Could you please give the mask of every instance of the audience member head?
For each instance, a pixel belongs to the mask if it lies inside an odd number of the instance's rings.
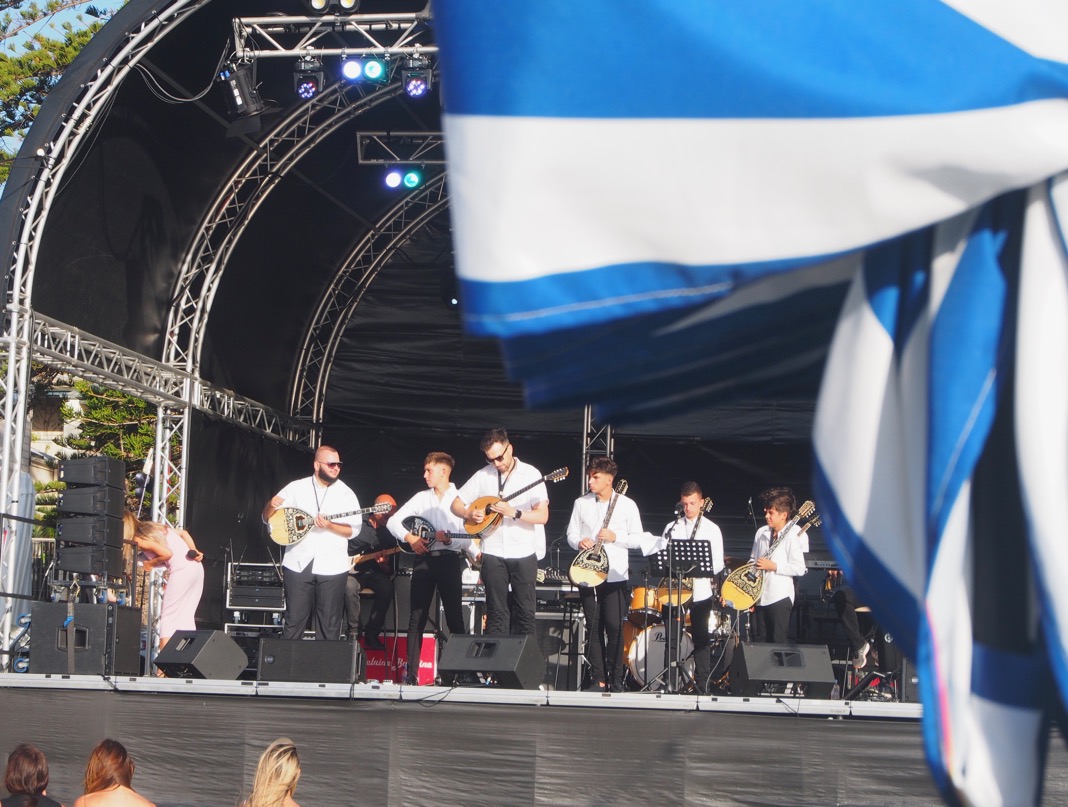
[[[32,745],[20,743],[8,757],[4,780],[4,785],[11,795],[26,795],[32,797],[28,803],[32,807],[36,805],[36,797],[44,793],[48,785],[49,775],[47,759],[41,751]]]
[[[284,804],[286,798],[291,797],[295,790],[301,771],[297,750],[293,741],[287,738],[279,738],[270,744],[260,757],[255,775],[252,794],[243,807],[277,807]]]
[[[134,771],[134,762],[122,744],[115,740],[105,739],[94,748],[89,758],[85,771],[84,788],[85,793],[93,793],[119,785],[130,788]]]

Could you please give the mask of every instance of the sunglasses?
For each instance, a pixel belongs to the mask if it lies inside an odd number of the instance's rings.
[[[344,465],[340,460],[335,462],[321,462],[320,464],[328,467],[334,469],[340,468]]]
[[[504,458],[508,451],[511,446],[509,445],[504,448],[504,450],[498,456],[493,458],[487,457],[485,462],[492,465],[500,461]]]

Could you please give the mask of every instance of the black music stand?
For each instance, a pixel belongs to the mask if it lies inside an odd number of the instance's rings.
[[[666,548],[649,556],[650,569],[657,575],[668,579],[668,608],[679,608],[679,614],[674,617],[674,624],[667,624],[663,675],[670,672],[664,684],[668,693],[679,693],[679,672],[686,673],[681,666],[685,660],[676,658],[681,644],[683,625],[681,616],[683,577],[715,577],[710,542],[704,540],[678,539],[669,541]]]

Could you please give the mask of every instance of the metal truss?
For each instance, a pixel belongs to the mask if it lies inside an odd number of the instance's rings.
[[[163,361],[193,373],[198,372],[204,333],[217,287],[229,256],[254,213],[281,179],[319,142],[341,125],[404,92],[398,81],[368,94],[364,86],[334,84],[282,120],[258,145],[220,188],[181,263],[164,336]],[[349,99],[350,93],[358,96],[355,101]]]
[[[358,163],[380,165],[384,164],[413,163],[423,165],[445,165],[444,135],[439,132],[360,132],[357,136],[357,151]]]
[[[317,424],[322,422],[326,391],[336,352],[345,329],[363,295],[377,274],[390,257],[427,223],[447,208],[449,200],[446,188],[446,175],[442,173],[428,180],[424,186],[404,199],[384,215],[356,246],[335,275],[308,326],[296,369],[290,409],[294,416]]]
[[[316,56],[348,56],[373,55],[387,58],[394,55],[422,55],[436,53],[439,49],[432,42],[432,31],[428,25],[431,19],[430,11],[410,13],[303,16],[242,17],[233,19],[234,53],[236,60],[250,61],[260,58]],[[329,41],[330,47],[319,47],[324,40]],[[339,40],[346,44],[340,47],[335,44]]]
[[[590,463],[594,458],[602,456],[612,458],[614,454],[614,438],[611,425],[597,426],[594,421],[592,406],[586,405],[584,410],[582,473],[580,480],[581,490],[584,495],[586,491],[587,470]]]
[[[156,42],[178,26],[183,18],[211,0],[175,0],[168,4],[163,4],[138,27],[130,30],[108,57],[100,59],[98,72],[82,80],[78,94],[47,144],[38,149],[37,156],[40,162],[35,175],[25,183],[26,193],[20,204],[21,219],[14,237],[10,263],[5,269],[7,277],[3,339],[6,363],[2,384],[3,405],[2,434],[0,441],[0,482],[4,489],[4,500],[0,504],[0,512],[11,512],[17,503],[20,474],[28,463],[24,437],[28,431],[27,408],[34,317],[30,309],[34,277],[42,235],[53,201],[83,140],[93,132],[96,119],[108,109],[112,95]]]

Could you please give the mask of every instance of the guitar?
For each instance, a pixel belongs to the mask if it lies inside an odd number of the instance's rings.
[[[756,563],[752,561],[734,570],[721,585],[721,598],[727,607],[740,611],[747,610],[759,600],[763,587],[765,574],[764,570],[756,569]],[[806,501],[801,506],[795,516],[789,520],[762,556],[768,558],[800,519],[809,519],[804,528],[806,528],[819,518],[815,513],[815,504],[811,501]]]
[[[609,572],[609,559],[602,540],[599,536],[593,547],[580,551],[569,569],[569,577],[576,586],[593,588],[605,582]],[[607,529],[619,496],[625,494],[628,484],[626,480],[619,480],[605,514],[601,530]]]
[[[488,534],[494,530],[503,518],[502,514],[488,509],[491,505],[501,502],[506,502],[546,481],[558,482],[568,477],[569,471],[568,467],[562,467],[543,476],[538,480],[504,497],[490,495],[481,497],[472,502],[470,508],[485,511],[485,517],[482,522],[478,523],[470,519],[465,521],[465,530],[470,535]]]
[[[350,563],[353,568],[362,564],[379,560],[404,550],[398,546],[386,549],[358,555],[350,557]]]
[[[276,543],[282,545],[294,545],[300,542],[311,530],[315,525],[315,516],[298,508],[290,507],[283,507],[274,512],[268,520],[268,528],[271,539]],[[391,503],[383,502],[375,505],[357,510],[334,514],[327,517],[331,520],[357,515],[388,512],[392,507]]]
[[[402,524],[409,533],[423,539],[428,550],[437,542],[437,529],[427,520],[419,516],[411,516],[404,519]],[[398,547],[399,550],[411,555],[418,554],[407,541],[401,541]],[[458,533],[446,532],[445,535],[451,539],[469,539],[469,535],[465,533]]]

